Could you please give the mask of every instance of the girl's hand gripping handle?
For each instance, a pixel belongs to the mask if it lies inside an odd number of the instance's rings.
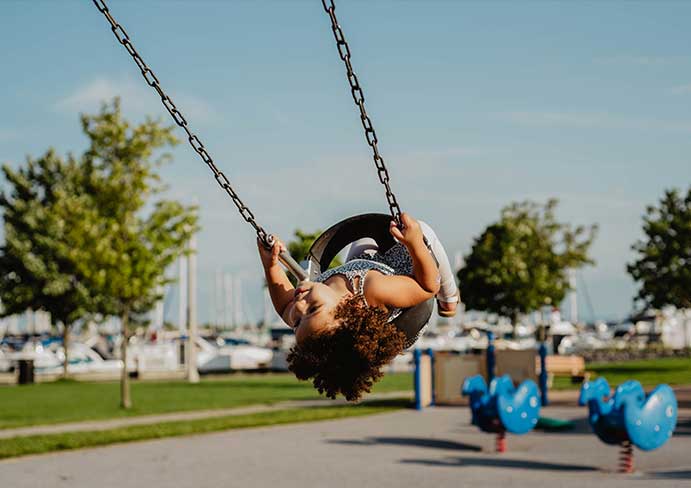
[[[309,279],[308,273],[292,258],[283,242],[271,234],[268,239],[268,244],[272,247],[268,248],[266,244],[262,242],[258,242],[261,259],[265,269],[277,265],[279,261],[296,277],[298,281],[304,281]]]

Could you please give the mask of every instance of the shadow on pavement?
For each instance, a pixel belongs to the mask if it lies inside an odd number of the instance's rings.
[[[684,418],[678,420],[677,425],[674,431],[674,436],[691,436],[691,418]]]
[[[677,399],[679,409],[680,408],[691,408],[691,387],[687,386],[675,386],[673,388],[675,392]]]
[[[380,407],[386,407],[409,408],[411,409],[414,408],[414,403],[411,399],[407,398],[387,398],[385,399],[377,399],[365,400],[359,403],[354,404],[343,401],[343,404],[357,407],[357,406]]]
[[[589,424],[587,417],[583,417],[581,418],[571,419],[574,424],[573,429],[560,429],[552,431],[550,429],[537,427],[535,431],[546,433],[546,434],[557,433],[561,435],[594,435],[593,431]],[[691,417],[680,417],[677,422],[677,425],[674,431],[674,436],[691,436]]]
[[[533,470],[560,471],[599,471],[599,468],[590,466],[556,463],[498,458],[448,458],[445,460],[419,460],[413,459],[401,460],[402,463],[411,464],[418,464],[430,466],[459,467],[484,467]]]
[[[353,439],[338,439],[328,440],[329,443],[345,445],[358,445],[362,446],[373,445],[393,445],[429,448],[447,450],[480,452],[483,450],[480,446],[442,439],[419,438],[413,437],[369,437],[361,440]]]
[[[565,429],[553,429],[537,427],[535,430],[541,432],[549,434],[552,433],[557,433],[561,435],[594,435],[588,421],[587,417],[582,417],[575,419],[569,419],[573,424],[573,428]]]
[[[682,470],[678,471],[667,471],[647,473],[650,479],[691,479],[691,470]]]

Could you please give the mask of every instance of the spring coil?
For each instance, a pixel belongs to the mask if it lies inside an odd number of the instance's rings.
[[[505,432],[498,432],[496,438],[496,452],[500,453],[504,453],[507,449],[506,436]]]
[[[619,466],[619,473],[633,473],[634,469],[633,451],[633,447],[630,441],[625,441],[620,445]]]

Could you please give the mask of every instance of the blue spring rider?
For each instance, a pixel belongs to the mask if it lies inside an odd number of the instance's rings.
[[[483,431],[497,434],[496,443],[496,452],[505,452],[506,448],[505,432],[516,434],[525,434],[534,428],[538,421],[540,408],[540,394],[534,381],[526,380],[516,388],[508,374],[491,380],[488,390],[484,377],[479,374],[465,379],[462,388],[462,394],[470,397],[470,404],[472,415],[472,424],[477,426]]]
[[[593,381],[584,383],[580,393],[579,404],[589,406],[589,423],[599,439],[608,444],[621,446],[621,453],[619,471],[628,473],[633,472],[633,446],[645,451],[657,449],[665,443],[672,435],[676,425],[678,408],[676,398],[672,389],[666,384],[659,385],[647,396],[639,381],[629,380],[618,386],[612,396],[609,384],[604,377],[600,377]]]

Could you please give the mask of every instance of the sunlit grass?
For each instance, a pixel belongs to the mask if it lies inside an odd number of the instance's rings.
[[[671,385],[691,385],[691,358],[662,358],[656,359],[604,363],[600,362],[587,364],[586,370],[591,373],[591,379],[600,376],[606,378],[610,386],[616,386],[627,380],[638,380],[644,387],[651,387],[663,383]],[[574,389],[580,388],[580,384],[573,384],[569,377],[555,377],[553,385],[553,389],[557,390]]]
[[[304,408],[266,412],[236,416],[230,416],[196,420],[171,422],[134,426],[98,431],[77,432],[19,437],[4,439],[0,443],[0,459],[5,458],[56,451],[108,445],[109,444],[220,431],[226,430],[333,419],[383,413],[405,408],[411,402],[403,400],[379,401],[360,405]]]
[[[617,385],[627,380],[632,379],[638,380],[645,386],[652,386],[663,383],[674,385],[691,385],[691,358],[663,358],[657,359],[604,363],[594,363],[586,368],[590,371],[593,371],[596,375],[605,377],[611,385]]]
[[[255,404],[271,404],[282,401],[320,398],[310,383],[297,381],[291,374],[255,374],[203,379],[199,384],[192,384],[182,381],[140,382],[135,380],[132,384],[133,409],[127,410],[119,409],[119,386],[118,382],[100,383],[91,383],[72,381],[60,381],[53,383],[0,387],[0,428],[115,418],[184,411],[229,408]],[[373,392],[387,392],[413,389],[412,374],[387,374],[374,387]]]

